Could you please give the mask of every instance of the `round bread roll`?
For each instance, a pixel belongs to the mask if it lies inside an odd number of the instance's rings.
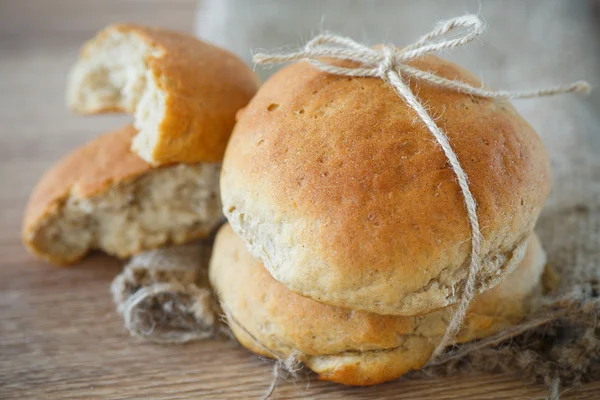
[[[171,243],[183,243],[196,238],[208,236],[218,225],[222,218],[218,189],[220,164],[212,163],[189,165],[182,164],[158,168],[154,168],[129,150],[131,142],[137,132],[131,125],[119,130],[105,134],[69,154],[44,174],[31,195],[25,213],[23,224],[23,241],[32,252],[45,260],[59,264],[68,264],[78,261],[90,250],[99,249],[116,256],[125,258],[139,252]]]
[[[412,109],[381,79],[339,76],[322,72],[304,61],[284,68],[266,82],[240,115],[223,162],[221,189],[224,212],[233,228],[276,279],[295,292],[327,304],[388,315],[413,315],[427,313],[454,303],[461,297],[471,253],[471,229],[456,177],[437,141]],[[409,85],[447,135],[469,179],[471,190],[478,205],[478,217],[484,239],[481,246],[483,268],[477,279],[479,292],[492,287],[510,270],[505,262],[530,234],[550,189],[550,170],[548,156],[537,133],[522,119],[508,101],[470,96],[413,79]],[[462,68],[432,55],[409,62],[414,67],[476,86],[481,83]]]
[[[115,111],[132,113],[135,117],[135,127],[140,131],[132,143],[132,150],[145,160],[154,165],[176,163],[220,162],[235,121],[235,113],[247,104],[258,88],[258,81],[255,75],[238,57],[224,50],[203,42],[191,36],[162,29],[134,25],[119,24],[106,27],[94,38],[83,46],[80,57],[72,69],[68,80],[67,99],[69,107],[84,114]]]
[[[294,293],[272,278],[261,262],[253,258],[241,240],[227,224],[218,233],[209,270],[209,278],[222,303],[223,309],[230,313],[229,324],[235,336],[246,348],[260,355],[284,359],[294,354],[309,368],[319,374],[319,378],[349,385],[371,385],[395,379],[411,370],[420,369],[429,358],[444,332],[452,311],[450,307],[426,315],[413,317],[383,315],[326,305]],[[539,292],[540,280],[545,264],[545,255],[536,237],[532,236],[528,243],[526,255],[518,267],[497,286],[481,294],[472,302],[457,341],[464,342],[490,335],[517,323],[529,312],[534,296]]]

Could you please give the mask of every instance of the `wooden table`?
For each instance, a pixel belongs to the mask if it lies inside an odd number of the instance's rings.
[[[155,1],[0,0],[0,149],[0,312],[0,399],[156,398],[165,399],[228,398],[256,398],[261,396],[271,381],[271,362],[260,359],[233,342],[213,341],[177,346],[163,346],[141,342],[128,336],[111,300],[108,286],[121,267],[119,262],[99,253],[78,266],[67,269],[55,268],[37,261],[22,248],[19,236],[21,216],[29,193],[42,172],[64,153],[100,133],[124,123],[128,118],[111,116],[86,118],[68,114],[63,99],[65,76],[81,42],[107,23],[122,20],[161,25],[191,32],[195,2],[187,0]],[[305,374],[295,381],[287,380],[279,385],[275,398],[384,398],[407,399],[423,398],[452,399],[474,398],[483,399],[540,398],[546,393],[541,386],[504,375],[487,375],[424,380],[401,380],[371,388],[352,388],[316,381],[313,375]],[[600,382],[564,394],[564,398],[600,399]]]

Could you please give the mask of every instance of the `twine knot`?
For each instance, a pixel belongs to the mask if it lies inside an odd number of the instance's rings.
[[[412,78],[426,81],[440,87],[475,96],[489,98],[531,98],[571,92],[589,93],[590,89],[588,82],[580,81],[567,85],[521,92],[488,90],[483,87],[476,87],[461,81],[447,79],[432,73],[411,66],[407,62],[432,52],[455,48],[469,43],[484,33],[485,26],[480,18],[474,15],[466,15],[438,23],[435,28],[414,43],[402,48],[387,45],[374,49],[358,43],[349,38],[326,33],[317,36],[311,40],[299,51],[286,54],[256,54],[253,61],[258,64],[269,64],[296,61],[306,61],[323,71],[333,74],[354,77],[375,77],[383,80],[391,86],[405,103],[415,111],[439,144],[456,176],[463,198],[471,230],[471,251],[468,271],[461,295],[444,335],[432,355],[430,361],[438,356],[453,340],[461,325],[469,305],[476,292],[476,282],[481,266],[481,248],[482,236],[477,215],[477,204],[470,190],[468,178],[451,146],[447,135],[440,129],[405,81]],[[351,61],[357,66],[343,67],[333,64],[328,59]],[[458,28],[463,28],[467,31],[453,38],[443,39],[447,34]]]
[[[382,60],[379,64],[378,69],[378,76],[382,79],[388,81],[388,73],[395,69],[397,63],[395,57],[396,48],[392,45],[385,45],[382,50]]]

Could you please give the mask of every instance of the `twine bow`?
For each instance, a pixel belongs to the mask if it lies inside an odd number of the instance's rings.
[[[468,307],[475,293],[476,280],[481,267],[481,246],[482,238],[477,215],[477,204],[468,185],[468,178],[450,144],[448,137],[437,125],[405,81],[410,78],[420,79],[441,87],[475,96],[489,98],[532,98],[572,92],[588,93],[590,89],[588,82],[580,81],[567,85],[522,92],[500,91],[493,91],[480,87],[475,87],[463,82],[447,79],[411,66],[407,62],[431,52],[455,48],[469,43],[484,33],[485,27],[480,18],[474,15],[466,15],[439,23],[437,27],[411,45],[402,48],[386,45],[378,49],[373,49],[360,44],[348,38],[330,34],[321,34],[309,41],[302,50],[287,54],[256,54],[253,59],[256,64],[270,64],[294,61],[307,61],[319,69],[332,74],[356,77],[377,77],[388,83],[407,104],[411,108],[416,112],[440,145],[456,176],[461,190],[471,229],[471,239],[472,245],[468,272],[460,299],[457,304],[444,335],[429,360],[435,359],[453,340],[461,325]],[[342,67],[328,63],[324,58],[353,61],[357,63],[357,67]],[[435,40],[443,37],[455,28],[465,28],[466,32],[452,39]]]

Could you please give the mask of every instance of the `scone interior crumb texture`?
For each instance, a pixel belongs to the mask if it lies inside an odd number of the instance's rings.
[[[67,100],[70,107],[82,113],[92,113],[110,111],[122,111],[134,114],[134,125],[139,132],[132,144],[132,148],[146,161],[152,160],[152,149],[155,142],[159,126],[165,114],[165,92],[158,87],[155,77],[146,60],[150,57],[160,57],[164,55],[164,50],[150,45],[134,31],[126,32],[114,29],[104,35],[103,40],[95,41],[87,50],[85,59],[77,63],[72,69],[67,92]]]
[[[95,42],[93,50],[89,48],[85,53],[85,62],[79,62],[72,68],[67,94],[67,101],[72,108],[85,113],[93,112],[119,110],[134,113],[145,93],[153,89],[148,85],[153,79],[146,65],[146,60],[148,56],[158,57],[164,52],[160,49],[151,47],[137,35],[116,30],[112,30],[109,34],[104,35],[104,40]]]
[[[167,167],[152,168],[127,150],[135,130],[129,129],[104,135],[69,155],[44,175],[34,191],[27,208],[24,226],[24,241],[32,251],[45,259],[60,264],[67,264],[80,260],[89,250],[100,249],[110,254],[123,258],[144,250],[171,243],[182,243],[198,237],[205,237],[218,225],[222,217],[218,192],[219,164],[176,165]]]
[[[394,379],[411,370],[421,368],[428,359],[444,332],[451,314],[452,306],[422,316],[387,316],[323,304],[294,293],[272,278],[261,262],[253,258],[241,239],[226,225],[218,232],[209,271],[210,280],[223,305],[232,316],[229,323],[236,337],[246,347],[257,354],[284,359],[296,352],[304,364],[319,374],[319,378],[350,385],[371,385]],[[471,305],[464,325],[456,341],[463,342],[487,336],[519,322],[531,309],[532,303],[541,290],[540,282],[545,266],[545,254],[537,238],[533,234],[528,242],[526,255],[514,272],[508,274],[500,284],[478,296]]]
[[[80,198],[74,190],[61,202],[56,211],[40,222],[29,234],[28,240],[36,252],[51,259],[61,259],[66,263],[77,261],[91,249],[101,249],[109,254],[124,258],[144,249],[154,248],[167,243],[182,243],[197,237],[205,236],[216,227],[220,219],[220,205],[217,188],[218,168],[213,165],[182,166],[178,165],[149,172],[143,176],[114,186],[104,193],[90,198]]]
[[[90,198],[81,198],[73,191],[65,200],[61,207],[40,224],[31,237],[32,245],[42,253],[52,257],[64,257],[67,262],[75,261],[83,256],[91,249],[99,249],[122,258],[127,257],[143,249],[154,248],[166,243],[182,243],[195,237],[207,235],[219,222],[219,206],[217,187],[218,168],[212,165],[183,166],[179,165],[149,172],[141,177],[115,185],[106,192]]]

